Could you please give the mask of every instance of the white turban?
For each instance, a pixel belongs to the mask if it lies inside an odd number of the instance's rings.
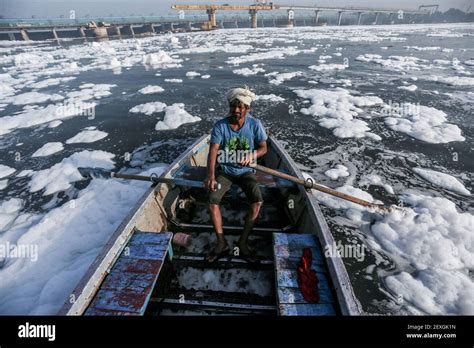
[[[237,99],[246,105],[250,106],[251,102],[255,100],[256,99],[256,95],[252,92],[246,86],[243,88],[235,88],[228,91],[227,95],[227,99],[229,103]]]

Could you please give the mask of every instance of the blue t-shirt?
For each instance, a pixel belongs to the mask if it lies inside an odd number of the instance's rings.
[[[251,167],[243,167],[237,164],[235,160],[246,151],[253,151],[257,149],[260,142],[267,140],[267,135],[263,126],[260,121],[256,119],[247,113],[244,124],[238,131],[234,131],[230,126],[229,121],[225,118],[217,122],[212,129],[211,138],[210,142],[214,144],[220,144],[217,160],[221,170],[226,174],[235,176],[239,176],[247,172],[255,172]],[[233,158],[231,154],[235,154]]]

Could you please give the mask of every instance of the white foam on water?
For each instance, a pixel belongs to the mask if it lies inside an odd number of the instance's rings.
[[[303,73],[299,71],[295,72],[282,73],[274,72],[266,74],[264,75],[267,77],[271,77],[269,81],[270,84],[279,85],[286,81],[293,79],[295,77],[304,75],[303,74]]]
[[[10,198],[10,199],[0,202],[0,231],[4,231],[11,222],[17,217],[19,212],[23,207],[23,200],[16,198]]]
[[[150,102],[148,103],[142,104],[135,106],[128,111],[131,113],[142,113],[146,115],[153,115],[151,114],[156,113],[163,112],[164,111],[167,105],[165,103],[159,102]]]
[[[474,314],[474,303],[472,295],[474,291],[474,284],[468,274],[474,265],[474,237],[471,230],[474,225],[474,216],[470,213],[459,213],[454,203],[445,198],[408,194],[403,200],[412,206],[403,212],[397,211],[384,215],[383,220],[376,222],[371,229],[378,243],[388,252],[406,260],[416,270],[410,272],[404,271],[386,278],[385,283],[396,295],[400,295],[412,305],[428,314]]]
[[[212,76],[210,75],[203,75],[202,74],[201,79],[208,79]]]
[[[95,130],[84,130],[74,136],[66,141],[67,144],[82,143],[90,143],[98,141],[108,136],[108,133],[103,131]]]
[[[400,86],[396,88],[398,89],[400,89],[410,91],[414,92],[413,91],[417,90],[418,87],[415,85],[410,85],[406,86]]]
[[[379,175],[375,174],[367,174],[369,175],[365,175],[359,180],[359,185],[364,186],[369,186],[371,185],[383,187],[389,194],[394,194],[394,191],[392,186],[388,184],[383,182],[382,178]]]
[[[165,108],[165,115],[164,119],[156,124],[155,129],[159,131],[164,130],[176,129],[182,125],[188,123],[192,123],[196,122],[201,121],[201,117],[193,116],[187,112],[184,108],[184,104],[180,103],[176,103],[172,105]]]
[[[63,144],[60,142],[51,142],[44,144],[42,147],[35,151],[32,155],[32,157],[42,157],[51,155],[59,152],[63,150],[64,148]]]
[[[8,179],[3,179],[5,180],[0,180],[0,190],[1,190],[5,189],[8,185]]]
[[[202,75],[201,74],[197,72],[193,71],[190,71],[186,73],[186,77],[191,78],[197,77]]]
[[[427,80],[445,84],[453,86],[474,86],[474,78],[472,77],[458,76],[451,76],[447,77],[434,75],[428,75],[430,76],[425,76],[424,79]]]
[[[28,87],[35,89],[40,89],[58,85],[76,79],[76,77],[65,77],[61,78],[50,78],[37,82],[30,84]]]
[[[341,177],[346,177],[350,175],[348,168],[346,166],[339,164],[333,168],[326,171],[325,172],[324,174],[333,180],[336,180]]]
[[[466,189],[462,182],[456,178],[448,174],[428,169],[416,167],[411,169],[419,175],[424,179],[435,185],[443,188],[460,194],[469,196],[471,195],[470,191]]]
[[[38,245],[38,257],[36,262],[26,259],[7,259],[0,271],[0,312],[4,314],[43,315],[52,315],[56,314],[107,241],[122,221],[149,187],[149,183],[116,179],[93,179],[88,186],[80,192],[77,198],[40,216],[30,217],[25,213],[16,218],[15,223],[6,234],[0,235],[0,243],[10,242],[19,245]],[[0,204],[0,220],[3,210],[18,211],[21,206],[20,200],[5,206]],[[152,170],[160,174],[166,167],[161,166]],[[8,214],[16,216],[14,212]]]
[[[257,101],[261,101],[278,102],[283,102],[286,100],[282,97],[278,96],[274,94],[269,94],[267,95],[257,95],[256,100]]]
[[[58,94],[50,94],[35,92],[28,92],[25,93],[5,98],[3,101],[7,103],[11,103],[14,105],[40,104],[50,101],[54,102],[59,101],[64,99],[64,97]]]
[[[84,179],[78,170],[79,167],[97,167],[107,169],[114,169],[114,162],[112,159],[116,156],[111,153],[99,150],[89,151],[85,150],[85,151],[75,153],[49,168],[38,171],[33,174],[29,186],[30,192],[36,192],[44,190],[43,195],[49,195],[61,191],[67,190],[73,182],[79,181]]]
[[[395,110],[391,114],[396,117],[387,117],[385,120],[386,125],[393,130],[405,133],[414,138],[431,143],[446,143],[454,141],[464,141],[465,139],[461,134],[460,128],[453,124],[447,123],[447,114],[444,112],[435,108],[411,104],[407,103],[401,110]],[[385,109],[384,113],[394,109],[393,107],[387,105]]]
[[[17,171],[15,169],[5,165],[1,164],[0,165],[0,179],[4,178],[12,174]]]
[[[309,69],[317,71],[325,71],[340,70],[344,70],[349,67],[347,66],[349,65],[342,64],[318,64],[320,65],[315,65],[309,66]]]
[[[181,83],[184,81],[181,79],[166,79],[163,81],[170,83]]]
[[[162,87],[154,85],[149,85],[139,90],[139,93],[146,94],[151,94],[160,93],[164,91],[164,90]]]
[[[265,69],[257,67],[252,68],[254,69],[245,68],[237,69],[233,70],[233,73],[238,75],[247,76],[257,75],[259,73],[264,73],[265,71]]]
[[[337,88],[333,90],[322,90],[318,89],[302,90],[293,91],[301,98],[311,99],[312,105],[308,108],[300,109],[301,113],[314,116],[320,126],[327,128],[332,129],[335,136],[343,138],[354,137],[358,138],[363,137],[369,137],[375,140],[381,140],[379,136],[371,132],[367,123],[353,117],[365,112],[361,107],[369,107],[383,104],[382,99],[374,96],[352,96],[348,90],[341,88]]]

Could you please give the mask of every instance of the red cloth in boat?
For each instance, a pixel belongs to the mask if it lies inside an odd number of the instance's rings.
[[[303,248],[303,255],[301,258],[300,263],[297,269],[297,277],[299,288],[301,291],[305,300],[310,303],[319,303],[320,299],[320,296],[318,288],[318,279],[315,271],[311,269],[312,257],[312,253],[310,248]]]

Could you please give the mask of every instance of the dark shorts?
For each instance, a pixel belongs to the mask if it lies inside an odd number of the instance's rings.
[[[214,191],[210,191],[209,196],[209,204],[215,204],[219,205],[223,196],[230,189],[232,184],[237,184],[242,190],[245,194],[250,203],[263,202],[262,196],[255,174],[251,172],[245,173],[239,176],[233,176],[218,172],[216,180],[221,185],[221,189]]]

